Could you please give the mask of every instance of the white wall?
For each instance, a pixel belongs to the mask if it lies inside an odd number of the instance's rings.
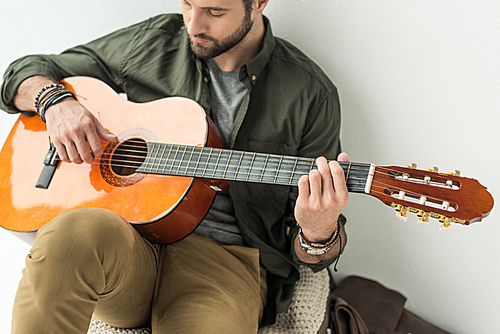
[[[422,169],[438,165],[444,171],[461,170],[464,175],[479,179],[498,199],[500,180],[495,175],[500,147],[500,94],[500,13],[500,2],[491,0],[475,2],[462,0],[379,1],[353,0],[272,0],[265,12],[272,19],[274,33],[294,43],[319,64],[339,87],[343,111],[342,139],[344,148],[354,161],[384,165],[418,163]],[[439,234],[435,220],[428,228],[417,224],[413,216],[405,224],[396,218],[392,209],[383,205],[376,199],[361,195],[352,195],[347,209],[349,245],[339,264],[338,281],[350,274],[367,276],[401,292],[408,297],[407,308],[451,332],[461,334],[498,332],[496,318],[499,310],[500,289],[496,286],[500,271],[499,215],[496,210],[483,222],[467,227],[455,226]],[[69,1],[61,5],[50,5],[32,0],[19,0],[0,5],[3,14],[0,61],[0,72],[13,60],[27,53],[56,53],[77,43],[82,43],[161,12],[180,11],[179,0],[127,1]],[[28,247],[7,232],[0,231],[2,274],[0,289],[0,332],[9,333],[11,306]],[[0,142],[4,141],[15,117],[1,113],[0,118]]]

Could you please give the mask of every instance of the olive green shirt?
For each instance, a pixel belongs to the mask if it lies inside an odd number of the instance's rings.
[[[188,36],[183,25],[182,16],[175,13],[157,16],[94,41],[68,50],[59,55],[31,55],[15,61],[6,71],[1,89],[0,107],[12,113],[18,112],[11,102],[19,85],[26,78],[37,75],[44,75],[57,80],[72,76],[87,76],[97,78],[105,82],[117,91],[126,93],[129,100],[135,102],[147,102],[169,96],[180,96],[190,98],[201,104],[210,115],[211,104],[210,77],[208,68],[191,50]],[[329,159],[335,159],[340,151],[340,106],[336,88],[319,67],[291,44],[273,36],[269,22],[265,17],[266,32],[261,51],[254,59],[242,66],[239,71],[239,80],[249,89],[237,114],[227,147],[238,150],[308,157],[324,156]],[[230,193],[242,235],[247,245],[259,249],[262,265],[268,270],[268,300],[261,325],[273,323],[277,312],[286,312],[291,300],[294,284],[299,279],[298,265],[302,263],[298,260],[293,247],[297,231],[293,213],[297,192],[297,187],[279,186],[238,182],[231,184]],[[317,264],[305,264],[317,271],[328,267],[335,259]],[[341,223],[345,224],[345,218],[341,215]]]

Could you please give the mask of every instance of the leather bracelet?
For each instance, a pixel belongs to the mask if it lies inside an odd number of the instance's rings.
[[[35,107],[38,114],[40,114],[42,106],[53,96],[58,93],[66,90],[64,87],[56,87],[49,89],[42,95],[40,97]]]
[[[328,242],[324,244],[320,243],[313,243],[308,241],[303,234],[302,227],[298,224],[299,230],[299,234],[298,232],[299,239],[302,249],[306,252],[311,255],[320,255],[324,254],[329,251],[332,246],[339,237],[340,233],[341,224],[337,222],[337,227],[333,234],[331,238]]]
[[[46,110],[50,107],[68,98],[74,98],[76,101],[76,96],[71,91],[65,90],[61,90],[56,93],[45,101],[44,102],[44,103],[40,108],[39,114],[43,122],[46,122],[45,115]]]
[[[35,98],[34,104],[36,112],[39,113],[39,100],[43,93],[49,89],[53,88],[66,89],[62,84],[52,84],[44,87],[39,91]]]

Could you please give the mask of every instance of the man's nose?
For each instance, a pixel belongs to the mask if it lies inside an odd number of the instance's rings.
[[[207,23],[205,19],[205,15],[200,11],[195,10],[191,10],[189,17],[189,20],[186,25],[187,27],[187,31],[190,36],[194,36],[205,33],[208,29]]]

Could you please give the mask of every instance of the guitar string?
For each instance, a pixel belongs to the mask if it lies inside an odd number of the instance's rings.
[[[378,181],[373,180],[370,193],[373,195],[386,196],[396,201],[403,201],[407,203],[411,206],[418,206],[424,210],[440,210],[439,208],[430,206],[429,205],[413,203],[414,202],[394,198],[394,197],[388,194],[383,190],[387,188],[388,184]],[[423,195],[418,193],[405,190],[407,196],[417,199]],[[350,191],[364,192],[364,182],[363,185],[356,185],[352,187]],[[429,202],[431,202],[437,205],[441,204],[442,200],[432,197],[426,196]],[[257,181],[257,178],[252,178],[247,181]],[[357,178],[361,181],[366,181],[366,178]],[[397,191],[401,190],[396,187],[392,186],[393,189]],[[281,177],[287,180],[291,178],[285,177]],[[379,177],[385,177],[383,176],[379,175]],[[384,173],[378,173],[382,175]],[[385,176],[388,178],[391,176]],[[127,165],[123,167],[128,167]],[[450,212],[447,213],[450,214]]]
[[[105,162],[108,160],[125,164],[130,163],[129,167],[139,167],[144,163],[136,160],[146,160],[146,151],[133,151],[137,153],[137,155],[114,153],[112,157],[119,157],[123,159],[121,160],[114,158],[100,158]],[[255,156],[257,160],[262,159],[266,159],[271,156],[272,158],[277,159],[282,158],[285,165],[290,164],[294,164],[297,157],[273,155],[270,155],[262,153],[256,153]],[[234,156],[248,155],[253,156],[253,153],[239,151],[221,150],[221,154],[220,158],[223,159],[230,157],[234,151]],[[298,158],[297,165],[298,168],[311,165],[314,159],[310,158]],[[166,163],[168,164],[168,159],[160,156],[160,161],[156,161],[158,157],[152,157],[153,162],[153,166],[148,166],[150,169]],[[195,162],[192,159],[188,161],[172,159],[171,161],[174,165],[174,167],[179,167],[183,162],[187,166]],[[195,154],[193,155],[200,158],[210,153],[206,152],[192,152],[186,151],[187,155]],[[345,163],[354,166],[361,166],[365,168],[370,165],[354,163]],[[133,158],[138,159],[131,161],[127,160],[127,158]],[[202,164],[207,163],[203,159]],[[230,164],[229,160],[225,163]],[[175,165],[178,161],[179,165]],[[356,170],[356,168],[352,168],[352,170]],[[208,162],[210,166],[212,163]]]
[[[167,166],[184,171],[185,174],[189,173],[191,174],[190,170],[198,170],[202,171],[213,170],[217,173],[221,173],[222,171],[215,170],[219,167],[224,168],[225,164],[230,165],[229,160],[223,164],[209,160],[204,160],[200,162],[191,160],[187,162],[175,160],[170,161],[170,163],[166,160],[162,159],[160,162],[154,161],[151,163],[146,163],[144,171],[152,173],[161,166]],[[111,159],[100,159],[105,162],[111,161],[115,161],[109,165],[116,167],[121,167],[136,168],[140,167],[145,163],[138,161],[119,160],[115,158]],[[304,162],[299,161],[295,166],[295,170],[299,170],[300,173],[304,173],[304,169],[305,167],[307,172],[311,170],[310,167],[312,160]],[[278,172],[279,173],[292,173],[294,170],[287,170],[286,168],[294,165],[293,161],[283,161]],[[275,173],[275,170],[271,169],[261,168],[260,166],[255,168],[252,170],[261,173],[265,170],[269,170],[269,173]],[[266,155],[256,156],[255,163],[261,163],[266,160]],[[352,172],[360,171],[368,173],[367,168],[351,168]],[[237,173],[231,169],[226,172],[230,173]],[[228,157],[226,156],[220,158],[222,159]],[[195,166],[191,166],[191,164],[196,164]],[[241,169],[245,169],[249,167],[244,167]],[[248,156],[245,160],[249,160]]]
[[[124,151],[136,153],[141,153],[141,154],[145,153],[144,149],[147,148],[143,145],[136,145],[128,144],[129,142],[134,143],[138,143],[145,144],[146,142],[139,140],[130,139],[122,144],[118,146],[122,147],[137,148],[141,149],[140,151],[128,150],[122,150]],[[194,147],[202,151],[206,149],[210,149],[210,147],[196,146],[184,144],[174,144],[158,143],[150,142],[148,143],[159,144],[158,146],[164,145],[165,146],[171,145],[172,146],[176,145],[179,147]],[[379,171],[385,170],[389,172],[393,172],[403,174],[403,172],[399,170],[391,169],[386,167],[380,166],[376,166]],[[339,162],[341,165],[350,164],[355,167],[356,165],[366,167],[371,165],[366,163],[344,162]],[[213,148],[215,149],[224,151],[231,152],[231,150],[220,148]],[[250,154],[253,152],[233,151],[239,153],[246,153]],[[300,159],[314,159],[312,158],[305,158],[301,157]],[[412,169],[408,168],[408,171],[412,172]],[[264,153],[257,153],[260,154],[267,155]],[[291,156],[290,156],[290,158],[296,158]]]
[[[127,152],[138,153],[137,155],[127,154],[114,153],[113,156],[117,156],[121,157],[126,160],[120,160],[109,158],[109,160],[117,161],[123,163],[128,163],[127,157],[128,158],[144,159],[146,156],[146,151],[129,151]],[[234,151],[222,149],[216,149],[222,151],[221,158],[225,158],[231,155],[233,151],[235,156],[238,154],[249,155],[253,155],[253,152]],[[270,154],[260,153],[255,153],[257,158],[265,159],[269,157],[276,158],[282,157],[286,159],[290,159],[294,160],[298,157],[287,156],[283,156]],[[310,158],[300,157],[298,161],[299,164],[310,164],[316,159]],[[342,162],[338,162],[341,164],[354,166],[369,167],[369,164]],[[210,154],[207,152],[202,152],[194,152],[195,156]],[[174,162],[180,162],[189,164],[193,162],[192,160],[186,162],[182,160],[180,161],[175,160]],[[138,166],[142,165],[142,162],[136,161],[134,160],[133,162],[138,164]],[[162,163],[167,161],[162,158],[160,162],[155,162],[156,163]],[[189,155],[193,152],[185,152]],[[153,158],[154,162],[156,158]],[[290,160],[288,162],[292,163]],[[107,159],[103,159],[104,161]]]
[[[172,159],[171,166],[167,160],[162,159],[159,161],[154,161],[146,167],[145,172],[154,173],[153,169],[157,169],[161,166],[169,166],[174,169],[183,170],[185,174],[191,174],[190,170],[199,170],[203,172],[214,170],[215,174],[223,172],[217,170],[219,167],[224,168],[225,164],[203,160],[201,163],[202,169],[199,168],[198,163],[191,160],[186,162],[182,160],[179,161]],[[356,172],[368,173],[367,169],[372,165],[340,162],[340,164],[346,167],[350,166],[358,166],[363,168],[352,167],[349,169],[353,172],[350,176],[349,180],[365,181],[367,177],[360,178],[356,176]],[[113,161],[110,165],[114,167],[140,168],[145,162],[113,159],[101,159],[101,161]],[[299,160],[295,167],[296,171],[303,175],[317,168],[316,164],[312,170],[310,167],[312,160],[304,161]],[[383,173],[379,170],[386,170],[392,172],[398,173],[400,177],[404,172],[377,166],[378,178],[395,179],[396,176],[389,175],[389,173]],[[282,178],[289,179],[288,177],[279,175],[279,173],[293,173],[285,167],[293,166],[294,162],[289,160],[282,163],[283,168],[279,169],[277,178]],[[267,154],[256,155],[255,163],[259,164],[266,160]],[[274,169],[269,169],[257,167],[251,171],[255,173],[261,173],[265,170],[269,170],[269,173],[274,173]],[[418,179],[412,179],[405,182],[413,183],[424,184],[422,180]],[[445,185],[445,182],[432,182],[438,185]],[[226,171],[230,174],[237,172],[230,169]],[[218,158],[224,159],[228,157],[224,154]],[[143,156],[136,156],[137,160],[145,157]],[[195,162],[197,166],[189,166]],[[271,175],[266,175],[267,178],[272,177]],[[227,160],[226,166],[230,164]],[[118,153],[113,156],[120,156]],[[177,175],[180,173],[173,173],[172,174]],[[123,156],[126,158],[132,156]],[[243,159],[249,160],[249,157]],[[177,161],[180,164],[176,165]],[[249,167],[244,167],[244,169]]]
[[[383,182],[378,181],[374,181],[372,185],[370,193],[373,194],[383,195],[387,196],[395,201],[404,201],[409,206],[413,206],[425,210],[439,210],[444,211],[450,214],[453,210],[458,211],[455,203],[451,201],[447,201],[449,204],[449,209],[447,210],[440,206],[444,203],[445,200],[416,192],[408,189],[407,188],[403,189],[393,185],[389,185]],[[403,181],[406,183],[410,183],[430,186],[433,187],[439,187],[442,189],[452,190],[444,183],[437,182],[425,183],[421,179],[416,179],[416,181],[408,180]],[[376,171],[377,177],[379,178],[392,179],[396,178],[387,173]],[[406,200],[404,199],[408,197],[419,201],[419,203]],[[399,191],[404,191],[404,196],[401,200],[399,196]],[[420,203],[422,196],[426,198],[424,204]],[[385,190],[393,190],[392,194],[388,194]],[[384,170],[394,171],[393,170],[386,168],[380,168]],[[430,203],[434,204],[434,206],[428,204]],[[402,172],[398,171],[397,172],[402,174]],[[443,176],[449,176],[448,174]],[[392,195],[395,195],[399,197],[396,197]]]
[[[176,161],[172,161],[174,167],[182,168],[183,169],[185,174],[187,174],[190,168],[197,170],[198,166],[194,167],[189,167],[189,165],[193,161],[189,161],[186,166],[187,167],[182,167],[180,163],[179,166],[175,166]],[[297,164],[297,168],[299,169],[304,166],[304,162],[305,163],[307,168],[306,172],[310,170],[309,166],[313,159],[307,159],[307,161],[299,161],[299,164]],[[211,165],[215,165],[215,170],[218,166],[215,162],[215,164],[209,162],[208,164],[204,162],[203,161],[204,169],[202,170],[206,171]],[[159,164],[163,164],[163,160],[160,160],[160,162],[156,162],[151,166],[149,166],[151,172],[154,167],[158,168]],[[292,181],[293,177],[281,176],[279,175],[275,177],[275,179],[279,179],[278,178]],[[257,156],[257,160],[259,160],[259,158],[263,159],[268,157],[268,155],[262,154],[261,154]],[[359,165],[365,167],[362,169],[357,169],[363,171],[361,172],[366,172],[365,168],[370,165],[362,164],[364,165]],[[120,167],[126,167],[130,168],[134,167],[129,164],[127,165],[121,165],[122,166]],[[362,178],[357,178],[358,181],[364,181],[367,179],[364,177]],[[263,169],[256,168],[255,171],[259,172],[263,172]],[[264,174],[264,178],[269,178],[274,177],[269,175],[265,176]],[[135,167],[139,167],[143,163],[137,162],[137,166]],[[299,174],[308,174],[303,171],[299,171]],[[357,179],[354,176],[350,179],[353,181]],[[228,173],[233,173],[234,171],[229,170]],[[388,178],[393,178],[395,177],[385,176]],[[286,160],[283,165],[287,165],[287,164]],[[214,175],[217,174],[217,171],[214,171]],[[357,165],[354,163],[350,164],[352,165]],[[285,171],[281,172],[287,173],[286,169]],[[236,176],[232,179],[236,180]],[[356,168],[351,169],[356,171]],[[121,161],[126,163],[128,162],[126,161]],[[379,175],[379,177],[385,177],[380,175]],[[293,161],[289,161],[290,164]],[[275,171],[271,171],[272,174]],[[349,164],[350,163],[343,163],[345,164]],[[121,166],[116,164],[115,164],[117,166]],[[224,152],[228,154],[230,153]],[[380,169],[380,167],[377,168]],[[381,175],[383,175],[382,172]],[[181,162],[183,161],[178,161]],[[407,181],[410,182],[412,181]]]
[[[128,144],[128,142],[145,144],[145,142],[141,140],[135,140],[131,139],[133,140],[127,140],[127,144],[122,144],[118,146],[122,147],[135,148],[139,148],[140,150],[138,151],[130,150],[126,150],[120,149],[123,151],[139,153],[145,153],[144,149],[147,148],[143,145],[136,145]],[[168,145],[172,146],[176,145],[179,147],[194,147],[201,150],[210,149],[210,147],[197,146],[185,144],[175,144],[158,143],[150,142],[150,143],[169,146]],[[352,165],[360,165],[365,166],[371,164],[361,163],[356,163],[352,162]],[[230,152],[232,151],[227,149],[221,148],[213,148],[224,151]],[[244,153],[249,153],[251,154],[253,152],[248,152],[238,151],[234,150],[233,152]],[[312,158],[302,158],[301,156],[301,159],[314,159]],[[341,162],[339,163],[344,163],[349,164],[349,162]],[[378,169],[383,168],[381,167],[377,167]],[[257,153],[260,154],[266,154],[264,153]]]
[[[456,214],[458,210],[455,206],[455,202],[450,202],[449,208],[447,210],[440,206],[443,204],[443,200],[431,197],[426,196],[427,200],[424,204],[416,201],[409,201],[405,199],[401,199],[390,195],[384,192],[385,191],[376,190],[376,188],[384,188],[379,186],[372,186],[373,190],[369,193],[371,194],[378,195],[375,197],[380,197],[384,196],[389,198],[395,202],[404,202],[403,204],[404,206],[413,207],[427,211],[433,211],[438,214],[438,212],[449,214]],[[405,198],[409,197],[417,201],[422,195],[417,193],[411,192],[407,192]],[[429,205],[430,203],[435,205]]]
[[[436,210],[450,214],[449,211],[437,207],[444,202],[441,200],[427,196],[427,203],[433,203],[435,206],[417,203],[397,198],[388,194],[384,190],[388,188],[393,188],[397,192],[402,190],[406,192],[405,196],[415,199],[418,199],[424,195],[406,190],[401,189],[392,185],[376,180],[372,180],[371,188],[369,193],[378,197],[386,196],[395,201],[404,201],[409,206],[417,207],[425,211]],[[285,164],[292,164],[292,160],[297,161],[295,168],[298,169],[305,168],[306,170],[297,172],[299,177],[306,174],[312,169],[311,166],[316,167],[313,163],[316,159],[308,158],[300,158],[287,156],[283,156],[291,161],[285,161]],[[122,149],[125,145],[120,145],[120,150],[130,152],[136,155],[128,154],[120,155],[126,158],[137,158],[141,160],[147,156],[148,152],[144,146],[135,146],[129,145],[128,148],[139,148],[139,151]],[[392,169],[384,167],[376,167],[377,178],[395,179],[395,174],[403,175],[402,171]],[[367,168],[371,168],[371,164],[343,162],[338,162],[344,166],[351,166],[351,172],[361,171],[368,176]],[[274,182],[266,182],[269,183],[277,183],[278,179],[283,179],[287,181],[286,183],[294,186],[297,184],[292,182],[295,176],[286,177],[278,175],[274,177]],[[350,191],[364,192],[364,184],[355,184],[350,187]],[[366,176],[360,177],[351,174],[350,181],[357,181],[366,182]],[[270,155],[262,153],[255,153],[256,160],[268,158]],[[271,176],[265,176],[257,181],[257,178],[250,178],[246,181],[255,182],[266,181]],[[195,153],[201,156],[207,154],[203,151],[210,148],[196,146],[200,151]],[[232,154],[230,150],[222,149],[218,149],[223,156]],[[209,165],[214,165],[217,170],[217,163],[210,163],[210,159],[207,159],[207,164],[203,163],[206,170]],[[108,158],[110,159],[98,159],[105,162],[109,161],[111,166],[119,166],[116,164],[112,164],[111,161],[116,161],[116,159]],[[153,158],[153,167],[164,162],[161,158],[159,163],[155,163],[156,158]],[[250,152],[232,151],[239,153],[243,156]],[[260,173],[266,168],[260,169],[256,168],[257,173]],[[190,145],[179,145],[179,147],[185,148],[184,151],[187,151],[185,147]],[[190,161],[186,167],[186,174],[188,169],[194,167],[189,167]],[[121,167],[131,168],[131,165],[125,165]],[[457,210],[452,204],[450,208]],[[235,173],[234,180],[238,180]],[[131,163],[127,160],[124,160],[125,163]],[[280,156],[272,155],[275,158]],[[422,180],[419,184],[424,184]],[[175,159],[171,162],[175,163]],[[168,161],[165,158],[165,163]],[[394,174],[391,177],[390,173]],[[142,161],[139,166],[143,164]]]
[[[307,174],[307,173],[299,171],[296,175],[285,176],[281,175],[266,175],[262,178],[254,176],[249,177],[244,181],[257,182],[261,182],[279,184],[296,185],[296,183],[301,176]],[[244,179],[244,175],[238,178],[235,172],[230,172],[230,174],[234,173],[233,177],[227,176],[223,179],[241,181]],[[360,190],[363,189],[366,181],[366,177],[361,178],[357,178],[357,181],[363,181],[363,186],[354,186],[350,189]],[[263,169],[259,168],[255,168],[253,173],[259,175],[262,173]],[[208,174],[203,175],[192,175],[195,177],[203,177],[210,178]],[[354,176],[350,180],[351,185],[356,179]],[[220,179],[216,173],[213,178]],[[123,165],[122,167],[131,167],[129,166]],[[181,176],[192,176],[190,175],[179,175]],[[219,171],[218,174],[223,173]],[[191,166],[190,169],[194,169]],[[273,182],[269,181],[273,179]],[[180,174],[173,174],[178,175]]]
[[[134,157],[142,160],[147,154],[146,147],[137,145],[132,145],[128,144],[119,145],[121,151],[127,151],[135,153],[140,153],[140,155],[121,155],[127,158]],[[310,166],[315,159],[309,158],[300,158],[296,165],[297,170],[303,167],[309,168],[305,171],[311,170]],[[265,168],[260,169],[256,167],[256,171],[263,174],[260,180],[268,178],[281,179],[290,180],[290,183],[292,183],[294,176],[289,177],[277,175],[276,176],[264,175]],[[351,167],[351,171],[357,171],[355,170],[366,172],[366,168],[372,166],[368,164],[342,162],[338,162],[342,165],[360,166],[364,168],[360,169]],[[207,154],[202,151],[209,148],[186,145],[178,145],[179,148],[184,148],[184,152],[189,147],[193,147],[193,153],[195,148],[199,148],[201,152],[196,152],[197,155],[202,155]],[[127,160],[121,161],[109,158],[111,159],[103,159],[100,161],[105,161],[107,160],[128,163],[128,165],[109,164],[115,167],[120,167],[133,168]],[[377,171],[385,170],[389,172],[393,172],[403,174],[403,172],[383,167],[377,167]],[[226,154],[229,155],[233,153],[229,150],[223,149],[218,149],[224,159]],[[176,167],[185,169],[186,174],[190,168],[196,169],[198,167],[189,167],[189,164],[193,162],[190,160],[185,168],[180,165]],[[387,184],[374,180],[372,183],[372,187],[380,184],[382,188],[388,186]],[[257,160],[261,158],[264,159],[271,156],[263,153],[256,153]],[[365,181],[366,177],[361,178],[353,176],[348,180],[355,181]],[[215,165],[215,169],[217,169],[217,163],[213,164],[208,159],[208,163],[203,163],[205,169],[211,165]],[[394,179],[394,177],[387,174],[379,173],[378,177],[381,178],[385,177],[387,178]],[[140,151],[124,150],[123,147],[132,148],[140,148]],[[153,161],[153,165],[150,169],[162,163],[162,158],[159,163],[155,163],[156,157]],[[237,151],[232,151],[235,152],[243,154],[241,155],[252,153]],[[297,173],[301,176],[306,174],[303,170]],[[143,163],[141,162],[133,161],[134,163],[138,163],[139,168]],[[284,156],[286,158],[295,160],[297,158]],[[284,165],[293,163],[291,161],[285,162]],[[161,144],[158,146],[165,145],[177,145],[175,144]],[[137,140],[136,142],[143,144],[145,142]],[[175,159],[171,162],[175,165]],[[214,171],[214,175],[216,175],[218,171]],[[255,181],[255,179],[249,179],[249,181]],[[417,196],[423,196],[419,194],[414,194]],[[436,202],[443,202],[441,201],[436,199]],[[237,180],[236,173],[234,180]],[[281,156],[272,156],[275,158]],[[233,173],[233,171],[229,171],[229,173]],[[417,184],[421,182],[413,182]],[[127,141],[132,143],[132,140]],[[190,152],[185,152],[189,154],[191,154]],[[392,188],[397,188],[393,186]]]
[[[363,183],[362,185],[355,185],[351,187],[351,191],[364,191],[364,184],[366,177],[361,178],[353,178],[350,180],[355,180],[362,181]],[[376,187],[383,188],[387,188],[387,184],[379,181],[372,181],[372,189],[375,189]],[[274,180],[278,179],[282,179],[287,181],[291,181],[294,179],[291,177],[283,176],[279,176]],[[416,193],[411,193],[406,190],[408,196],[412,195],[416,198],[423,195]],[[267,176],[262,180],[266,181],[273,178],[273,176]],[[259,177],[255,178],[249,178],[248,181],[258,181]],[[376,191],[371,191],[371,193],[375,193],[384,194],[384,192]],[[258,175],[263,170],[261,169],[256,169]],[[402,189],[393,186],[392,188],[398,191]],[[233,177],[234,178],[227,177],[227,179],[238,180],[237,178]],[[440,201],[436,199],[435,202],[439,203]],[[300,171],[299,177],[303,175]],[[276,182],[268,182],[271,183],[278,183]],[[191,166],[187,168],[192,168]],[[211,164],[214,165],[216,164]],[[128,166],[123,166],[126,167]],[[290,182],[285,182],[288,183]]]
[[[403,190],[407,193],[405,195],[416,199],[423,195],[419,193],[412,192],[405,189],[401,189],[379,181],[373,180],[371,187],[370,194],[374,195],[385,196],[392,198],[396,201],[402,199],[397,199],[383,191],[389,187],[397,191]],[[350,191],[360,192],[364,192],[366,177],[356,179],[361,182],[362,180],[363,184],[356,184],[350,187]],[[431,210],[436,210],[440,208],[438,208],[427,205],[423,205],[403,200],[410,205],[423,207],[426,210],[433,209]],[[429,201],[438,205],[444,201],[436,198],[430,197],[426,195]],[[257,178],[250,178],[246,181],[253,182],[262,182]],[[287,180],[291,179],[288,177],[281,177]],[[74,167],[81,167],[81,165],[75,165]],[[265,181],[270,177],[268,177],[263,180]],[[273,182],[265,182],[268,183],[273,184]],[[289,184],[295,186],[297,184]],[[129,167],[128,165],[123,167]],[[233,179],[237,181],[239,179]],[[383,189],[381,191],[377,189]]]
[[[138,168],[145,164],[145,169],[149,169],[151,170],[157,167],[166,165],[169,166],[173,165],[173,168],[179,168],[179,165],[182,169],[191,168],[196,168],[189,165],[193,164],[201,164],[206,167],[214,165],[224,167],[222,166],[234,164],[233,162],[225,161],[221,164],[213,161],[202,160],[201,162],[192,160],[188,161],[169,159],[170,160],[163,159],[149,163],[147,162],[132,160],[112,158],[101,158],[100,160],[104,162],[113,162],[109,165],[120,167],[134,167]],[[283,172],[287,172],[285,167],[294,166],[297,168],[305,168],[309,171],[317,168],[316,164],[311,170],[311,161],[298,161],[296,165],[295,162],[290,160],[286,161],[283,159],[280,170],[283,169]],[[368,172],[369,165],[357,165],[364,168],[351,167],[351,171],[359,171]],[[263,155],[255,155],[255,162],[265,162],[267,156]],[[241,161],[247,160],[251,160],[251,156],[241,158]],[[272,164],[279,164],[279,159],[272,162]],[[229,156],[221,156],[220,159],[221,161]],[[144,156],[136,156],[135,158],[139,159],[144,158]],[[113,156],[120,156],[118,153]],[[352,166],[356,166],[353,162]]]
[[[207,174],[206,171],[213,171],[215,168],[205,168],[188,167],[181,169],[181,173],[155,173],[154,169],[147,170],[143,171],[150,174],[161,174],[184,176],[203,177],[208,178],[221,179],[219,178],[230,180],[241,181],[245,179],[245,175],[249,174],[255,176],[250,176],[245,180],[252,181],[264,181],[267,183],[279,183],[294,184],[293,180],[297,181],[302,175],[306,175],[308,172],[299,171],[292,175],[292,171],[280,171],[276,176],[274,170],[260,177],[261,173],[268,170],[270,170],[258,167],[249,172],[245,171],[237,174],[236,171],[227,171],[226,174],[230,174],[225,177],[219,177],[224,171],[220,170],[216,170],[214,175],[210,178],[210,173]],[[366,177],[360,178],[354,177],[355,173],[351,171],[351,175],[349,179],[351,183],[355,181],[361,181],[366,182]],[[112,167],[117,167],[132,168],[130,165],[111,164]],[[209,163],[208,167],[212,165],[215,167],[220,166],[215,163]],[[280,175],[279,173],[283,173],[290,174],[290,176]],[[271,179],[276,182],[266,182]],[[178,166],[174,166],[175,169]],[[194,173],[195,169],[197,173]],[[182,170],[185,174],[183,175]]]
[[[128,165],[122,165],[122,167],[138,167],[143,164],[141,162],[133,161],[138,165],[134,166],[132,165],[126,160],[122,160],[114,159],[115,162],[122,163],[128,163]],[[164,162],[162,158],[158,162],[155,157],[153,160],[153,166],[149,166],[151,172],[154,167],[158,168],[160,164],[168,163],[166,158]],[[304,158],[302,158],[298,163],[296,167],[300,169],[305,162],[306,166],[308,169],[310,163],[311,165],[312,159],[306,159],[304,163]],[[354,166],[358,165],[363,167],[362,171],[364,172],[366,167],[370,166],[366,164],[347,163],[341,162],[341,164]],[[257,163],[259,159],[267,159],[269,156],[265,154],[257,154]],[[221,158],[225,158],[227,154],[228,155],[233,153],[230,151],[221,151]],[[213,164],[209,162],[206,163],[202,161],[205,170]],[[191,160],[187,162],[187,166],[185,169],[185,173],[187,174],[190,165],[193,161]],[[382,167],[377,167],[378,171],[386,169],[384,170],[392,171],[393,170]],[[285,160],[283,164],[285,166],[294,162]],[[141,155],[137,156],[137,158],[143,158],[145,152],[140,151]],[[114,154],[114,156],[133,157],[125,155]],[[178,168],[184,167],[182,165],[183,159],[179,163]],[[200,152],[196,152],[200,157],[206,153]],[[285,159],[290,159],[295,160],[295,158],[285,157]],[[176,160],[171,160],[174,167]],[[398,171],[394,171],[399,173],[402,174],[402,172]],[[237,152],[243,155],[243,152]],[[350,167],[354,170],[358,169]],[[216,169],[218,164],[215,164]],[[199,168],[196,165],[195,169]],[[229,173],[233,172],[230,169]],[[257,169],[258,172],[262,170]],[[394,177],[386,176],[392,178]],[[229,164],[229,160],[227,163]]]
[[[382,191],[388,187],[388,184],[386,183],[374,180],[372,183],[370,194],[375,194],[384,195],[390,197],[394,197]],[[355,177],[350,180],[356,180],[364,182],[360,185],[355,185],[351,187],[350,191],[364,192],[366,177],[360,178],[355,178]],[[405,190],[407,196],[412,198],[419,199],[422,194],[412,192]],[[274,182],[266,182],[269,183],[277,183],[276,179],[283,179],[287,181],[292,181],[294,177],[280,176],[276,177]],[[426,196],[428,199],[428,201],[438,204],[442,203],[442,201],[438,199]],[[262,180],[257,177],[252,177],[246,180],[252,182],[258,181],[259,182]],[[273,178],[273,176],[267,176],[262,179],[266,181]],[[392,186],[391,188],[397,192],[401,190],[400,188]],[[234,178],[227,177],[226,179],[231,180],[238,180],[235,174]],[[389,176],[383,176],[383,173],[379,173],[379,178],[381,177],[392,178]],[[263,169],[256,169],[256,174],[260,174]],[[404,201],[411,204],[415,206],[416,204],[408,201]],[[299,172],[299,177],[306,174],[301,174],[304,172]],[[422,205],[422,207],[426,208],[431,206]],[[366,172],[366,168],[361,171]],[[192,167],[188,167],[185,169],[194,168]],[[430,207],[435,210],[436,208]],[[211,165],[217,165],[212,163]],[[383,189],[381,191],[377,189]],[[309,167],[309,164],[306,165]]]
[[[141,146],[139,145],[123,144],[119,147],[123,147],[138,148],[142,150],[138,151],[119,149],[122,151],[135,153],[139,153],[139,158],[148,152],[144,150],[147,148],[143,145]],[[180,148],[185,147],[194,147],[202,151],[201,154],[205,154],[203,151],[211,147],[194,146],[190,145],[176,144],[170,144],[158,143],[160,147],[160,145],[169,145],[173,146],[176,145]],[[396,173],[401,175],[405,172],[381,166],[377,166],[377,171],[384,171]],[[371,164],[364,163],[346,162],[339,162],[339,164],[346,166],[350,164],[352,166],[360,166],[364,167],[371,166]],[[224,155],[220,157],[225,157],[225,154],[230,154],[231,150],[216,148],[213,149],[222,150],[223,154]],[[144,144],[146,142],[139,140],[128,140],[127,143],[129,142],[140,143]],[[252,152],[232,151],[238,154],[252,154]],[[306,158],[300,157],[301,160],[308,159],[307,163],[315,159],[312,158]],[[256,153],[260,156],[266,157],[267,155],[264,153]],[[288,158],[294,158],[296,157],[286,156]],[[409,169],[407,170],[411,172],[413,170]],[[135,157],[131,155],[130,157]]]
[[[180,169],[181,167],[185,174],[193,175],[196,176],[194,172],[198,169],[203,172],[210,171],[215,169],[214,174],[221,173],[223,172],[216,170],[219,166],[223,168],[224,166],[220,165],[216,162],[204,161],[200,164],[204,165],[200,169],[198,165],[194,166],[189,166],[194,161],[190,161],[182,167],[182,161],[177,161],[173,160],[171,167]],[[364,174],[362,178],[356,176],[356,171],[368,174],[367,168],[370,165],[359,165],[364,168],[351,168],[352,173],[350,180],[355,181],[366,181],[366,177]],[[311,160],[304,162],[299,160],[299,162],[296,166],[296,169],[301,176],[312,170],[310,168]],[[169,165],[167,161],[162,160],[159,162],[155,162],[145,168],[144,172],[154,173],[153,170],[154,169],[164,165]],[[124,165],[116,164],[110,164],[115,167],[128,167],[130,168],[142,166],[142,162],[133,162],[137,165],[126,164],[128,160],[114,160]],[[379,173],[378,178],[388,178],[392,179],[395,178],[387,174]],[[265,168],[258,167],[253,169],[253,172],[259,174],[263,172]],[[257,156],[257,163],[264,161],[267,155]],[[287,165],[292,165],[293,161],[284,161],[281,166],[287,167]],[[277,178],[288,180],[292,177],[282,176],[278,174]],[[285,170],[280,170],[281,173],[292,173],[292,171],[282,168]],[[237,173],[237,172],[229,169],[228,174]],[[275,177],[271,175],[267,175],[266,178]],[[270,169],[269,173],[274,173],[274,170]],[[179,166],[174,163],[179,162]],[[177,175],[180,173],[171,173]],[[305,172],[302,167],[306,168]],[[378,181],[374,181],[375,184]],[[193,172],[190,171],[192,168]]]

